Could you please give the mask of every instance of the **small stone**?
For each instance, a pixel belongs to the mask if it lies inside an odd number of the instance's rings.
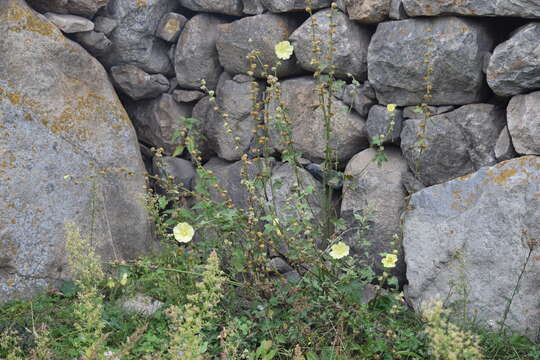
[[[223,70],[218,58],[218,53],[216,49],[216,42],[218,35],[218,25],[225,23],[225,19],[209,14],[198,14],[191,18],[186,24],[179,37],[174,58],[174,63],[177,79],[180,87],[197,90],[201,89],[201,83],[204,79],[207,88],[214,90],[217,84],[218,79]]]
[[[265,9],[263,3],[262,5],[262,0],[243,0],[243,13],[249,15],[258,15],[263,13]]]
[[[403,117],[406,119],[419,119],[424,118],[424,113],[421,107],[417,106],[408,106],[403,109]],[[429,116],[439,115],[445,113],[455,110],[457,108],[454,106],[428,106],[427,109],[430,115]]]
[[[495,155],[498,162],[508,160],[512,158],[517,157],[517,154],[513,146],[509,131],[506,125],[501,132],[497,141],[495,148]]]
[[[304,11],[307,5],[305,1],[303,0],[261,0],[265,8],[272,12],[277,13],[281,13],[295,11]],[[331,6],[331,0],[312,0],[310,6],[313,9],[318,9]]]
[[[330,46],[327,44],[330,39],[330,29],[334,30],[332,47],[336,49],[332,52],[332,64],[337,77],[347,78],[352,74],[356,80],[363,80],[367,78],[367,53],[371,35],[371,30],[351,20],[342,12],[338,10],[324,9],[314,14],[312,18],[307,19],[300,27],[293,32],[289,39],[294,47],[294,53],[303,69],[313,72],[319,69],[319,65],[312,64],[313,56],[313,46],[312,41],[313,37],[317,38],[321,43],[320,47],[321,49],[320,58],[325,60],[325,57],[330,56]],[[314,29],[311,22],[316,21],[317,25]],[[328,15],[333,14],[332,20]]]
[[[158,311],[165,304],[161,302],[143,294],[137,292],[132,298],[124,299],[121,303],[121,307],[126,311],[132,313],[140,314],[148,317],[152,315]]]
[[[191,162],[184,159],[173,157],[165,156],[160,158],[156,157],[153,158],[153,173],[163,179],[173,178],[173,183],[180,188],[187,190],[192,190],[194,185],[197,174],[193,165]]]
[[[388,18],[390,10],[390,6],[391,0],[346,0],[347,12],[350,19],[353,20],[365,23],[378,23],[384,21]]]
[[[189,90],[179,89],[173,91],[174,100],[180,103],[188,103],[192,102],[197,101],[203,98],[205,95],[203,92],[194,90]]]
[[[234,15],[238,16],[242,15],[243,4],[242,0],[179,0],[181,5],[187,8],[197,12],[220,13],[218,14]]]
[[[506,41],[498,45],[495,49],[490,59],[487,71],[487,81],[489,86],[496,95],[503,96],[511,96],[532,91],[540,88],[540,48],[537,41],[540,37],[540,23],[531,23],[520,28]]]
[[[185,125],[182,119],[191,117],[192,113],[192,105],[184,103],[177,103],[170,94],[163,94],[156,99],[140,101],[136,103],[127,103],[127,109],[131,119],[136,129],[139,140],[151,146],[164,148],[166,155],[173,154],[178,146],[183,145],[185,138],[184,136],[179,136],[175,139],[173,139],[175,132],[185,129]]]
[[[391,0],[389,15],[390,19],[395,20],[403,20],[408,18],[408,16],[404,8],[404,6],[402,0]]]
[[[510,101],[507,108],[507,117],[508,127],[515,150],[520,154],[531,154],[540,155],[540,90],[526,95],[518,95],[513,97]]]
[[[74,15],[55,14],[55,13],[48,12],[44,14],[47,19],[51,21],[55,25],[64,33],[74,33],[90,31],[94,30],[94,23],[86,18]]]
[[[112,42],[107,38],[105,34],[99,32],[91,31],[86,32],[75,33],[75,39],[89,52],[94,56],[98,56],[106,52],[112,46]]]
[[[293,269],[283,258],[279,257],[273,257],[268,263],[268,267],[271,271],[281,273],[279,274],[284,274],[288,272],[293,271]]]
[[[270,74],[275,73],[270,68],[275,67],[279,61],[281,65],[275,70],[278,78],[299,74],[302,71],[293,55],[289,60],[280,60],[275,53],[275,45],[282,41],[287,41],[298,25],[298,20],[288,16],[266,13],[264,14],[247,17],[219,26],[219,35],[216,43],[219,56],[219,61],[226,71],[232,74],[246,74],[251,70],[250,61],[246,58],[255,50],[261,52],[258,56],[260,62],[271,67],[267,70]],[[256,77],[263,77],[261,74],[262,70],[260,65],[254,70]]]
[[[117,27],[118,23],[116,20],[108,17],[102,16],[97,16],[94,20],[95,25],[94,29],[96,32],[100,32],[106,35],[107,36]]]
[[[164,75],[160,74],[151,75],[145,72],[141,69],[133,65],[120,65],[111,67],[111,75],[115,85],[131,98],[135,100],[154,98],[165,92],[169,89],[169,81]]]
[[[382,139],[382,143],[386,144],[390,143],[399,144],[399,141],[402,128],[403,117],[401,109],[397,109],[390,113],[385,106],[376,105],[371,108],[367,119],[366,126],[370,142],[372,143],[376,137]],[[385,136],[381,138],[381,135]]]
[[[176,13],[171,12],[164,15],[161,19],[156,30],[156,35],[162,39],[169,42],[176,42],[187,20],[183,15]]]

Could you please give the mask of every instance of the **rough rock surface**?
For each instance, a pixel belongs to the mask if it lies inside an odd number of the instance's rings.
[[[343,92],[340,96],[335,95],[346,104],[351,106],[360,116],[365,118],[367,117],[372,106],[376,104],[376,97],[375,92],[371,86],[368,82],[364,82],[364,83],[358,86],[353,84],[349,84],[343,87]]]
[[[200,153],[199,155],[202,161],[207,161],[216,155],[211,146],[210,145],[207,134],[209,130],[208,128],[210,124],[208,119],[215,104],[210,102],[210,96],[206,96],[197,102],[193,108],[192,118],[199,120],[194,125],[193,130],[188,134],[193,137],[197,149]]]
[[[288,110],[289,118],[292,122],[292,142],[296,150],[302,152],[304,157],[314,162],[320,162],[324,159],[325,143],[324,119],[322,110],[319,106],[318,96],[315,90],[316,83],[310,76],[281,81],[281,99]],[[338,160],[345,163],[355,154],[368,147],[367,133],[365,127],[365,120],[355,113],[349,111],[349,107],[339,100],[334,98],[333,105],[333,110],[335,114],[332,125],[332,133],[331,142],[333,147],[338,150]],[[273,103],[270,107],[271,115],[274,120],[271,125],[271,143],[277,150],[284,150],[283,139],[277,128],[276,107]]]
[[[367,78],[367,54],[371,33],[371,31],[352,21],[343,13],[339,11],[329,9],[325,9],[315,13],[313,19],[319,24],[314,30],[312,26],[312,18],[305,21],[289,38],[294,48],[294,53],[303,69],[314,72],[319,68],[311,64],[313,57],[313,46],[312,42],[313,32],[315,32],[315,38],[321,41],[321,53],[320,55],[323,59],[330,54],[328,42],[329,39],[330,21],[329,15],[334,11],[334,15],[332,21],[336,26],[332,26],[335,31],[333,35],[333,46],[335,49],[332,53],[336,76],[341,77],[347,77],[347,74],[351,74],[358,80],[363,80]]]
[[[399,140],[402,128],[403,118],[403,112],[400,108],[392,112],[389,112],[386,107],[379,105],[374,105],[370,111],[366,123],[366,128],[370,142],[373,142],[373,138],[382,135],[384,136],[382,143],[390,143],[399,144]]]
[[[123,64],[132,64],[137,66],[149,73],[160,73],[167,74],[172,73],[172,65],[167,54],[169,44],[154,34],[163,15],[174,11],[178,6],[178,2],[174,0],[110,0],[105,13],[107,17],[117,20],[118,26],[108,35],[113,44],[109,52],[99,59],[108,67]]]
[[[501,16],[531,18],[540,18],[540,3],[528,0],[477,0],[455,1],[412,0],[402,0],[404,6],[406,11],[409,16],[434,16],[444,14],[452,14],[470,16]]]
[[[77,33],[76,32],[75,37],[76,41],[84,47],[90,53],[95,56],[101,56],[112,47],[112,42],[108,39],[104,33],[93,31]]]
[[[496,47],[490,59],[487,71],[487,81],[489,86],[497,95],[504,96],[510,96],[526,92],[540,88],[540,47],[538,47],[538,40],[540,37],[540,23],[531,23],[517,30],[510,39]]]
[[[95,16],[97,17],[93,20],[95,25],[94,28],[95,31],[100,32],[106,35],[108,35],[115,29],[118,24],[118,22],[114,19],[103,16]]]
[[[0,264],[0,302],[21,297],[26,297],[69,276],[66,260],[64,225],[68,222],[74,222],[85,236],[93,236],[98,253],[108,260],[135,257],[152,247],[151,223],[141,202],[144,195],[144,178],[141,174],[144,170],[134,130],[101,65],[77,44],[65,38],[56,27],[32,10],[21,0],[8,0],[0,2],[0,106]]]
[[[492,104],[473,104],[463,106],[454,111],[432,117],[426,121],[422,119],[405,120],[401,136],[401,147],[404,155],[411,169],[422,183],[428,186],[445,182],[453,178],[471,173],[484,166],[493,165],[496,161],[494,149],[501,130],[505,125],[505,113]],[[424,134],[424,148],[417,142],[421,139],[417,134]],[[421,128],[425,124],[425,131]]]
[[[343,197],[341,208],[341,213],[350,230],[346,231],[344,239],[351,246],[355,254],[364,258],[380,275],[384,270],[381,263],[380,253],[391,253],[394,249],[399,251],[397,267],[391,272],[403,281],[405,277],[405,267],[401,245],[395,238],[401,233],[400,224],[400,216],[406,204],[405,199],[406,193],[402,183],[402,179],[408,168],[399,150],[395,148],[386,148],[385,152],[388,159],[380,168],[373,160],[376,150],[369,148],[352,157],[345,170],[345,175],[351,177],[344,183]],[[368,229],[363,229],[361,223],[355,219],[353,213],[367,217]],[[370,242],[368,246],[361,246],[364,241]],[[366,257],[365,252],[370,253]]]
[[[211,109],[207,116],[206,135],[208,139],[209,145],[216,154],[223,159],[231,161],[239,160],[244,153],[248,152],[255,138],[254,132],[257,128],[258,124],[251,114],[253,110],[253,100],[250,98],[255,95],[259,102],[263,88],[260,86],[254,89],[259,93],[252,95],[253,85],[249,82],[240,83],[233,80],[226,80],[220,83],[217,93],[216,103],[219,108],[218,112]]]
[[[218,36],[218,31],[217,26],[225,23],[225,20],[215,16],[207,14],[199,14],[190,19],[186,24],[180,36],[176,47],[174,63],[177,81],[181,87],[197,90],[201,88],[201,80],[206,80],[206,86],[210,89],[215,89],[219,76],[223,70],[219,62],[216,47],[216,40]]]
[[[64,33],[73,33],[91,31],[94,29],[94,23],[91,21],[83,17],[74,15],[57,14],[55,13],[48,12],[43,15],[55,25]]]
[[[520,154],[531,154],[540,155],[540,91],[524,95],[518,95],[512,98],[508,105],[507,112],[508,128],[516,151]]]
[[[390,19],[397,20],[403,20],[408,18],[408,16],[406,12],[403,4],[403,0],[391,0],[389,15]]]
[[[517,157],[517,154],[514,148],[510,134],[507,126],[505,126],[501,132],[497,140],[495,148],[495,155],[498,162],[508,160],[512,158]]]
[[[491,50],[493,40],[483,26],[469,19],[452,17],[412,19],[398,21],[386,22],[379,24],[370,44],[368,52],[368,78],[376,91],[379,102],[383,104],[393,103],[401,106],[425,103],[432,105],[454,105],[481,102],[484,96],[485,81],[482,69],[485,55]],[[431,98],[424,99],[427,83],[423,80],[427,71],[426,59],[434,72],[430,75],[432,85]]]
[[[279,60],[275,53],[275,45],[282,41],[288,40],[289,37],[299,25],[297,21],[290,17],[284,15],[268,14],[263,14],[244,18],[235,21],[231,23],[219,26],[219,34],[217,42],[217,47],[219,55],[219,60],[227,72],[232,74],[247,73],[250,69],[250,64],[246,57],[254,50],[260,51],[259,59],[262,63],[274,67]],[[293,55],[289,60],[281,61],[282,65],[277,70],[277,75],[279,78],[292,75],[297,74],[301,71],[300,67],[296,64],[296,59]],[[254,74],[259,75],[262,69],[259,64]]]
[[[205,97],[206,95],[202,91],[177,89],[172,92],[175,100],[176,101],[180,103],[187,103],[197,101]]]
[[[162,39],[169,42],[176,42],[187,20],[183,15],[176,13],[166,13],[161,19],[156,30],[156,35]]]
[[[377,23],[381,22],[385,20],[389,17],[390,8],[392,0],[346,0],[346,6],[348,15],[351,20],[353,20],[365,23]]]
[[[219,201],[231,200],[234,205],[240,208],[247,209],[249,203],[248,201],[250,194],[245,185],[242,184],[242,171],[245,167],[247,171],[248,178],[253,180],[260,172],[259,163],[254,159],[249,166],[245,166],[242,161],[231,163],[217,157],[213,157],[204,165],[204,169],[211,170],[218,180],[217,182],[221,188],[227,190],[227,194],[224,196],[217,191],[211,190],[212,196],[214,200]],[[260,165],[262,169],[264,166],[261,159]],[[273,161],[271,165],[273,168]]]
[[[162,179],[166,179],[172,176],[172,182],[176,185],[188,190],[192,190],[197,175],[194,167],[192,163],[184,159],[166,156],[164,157],[154,157],[152,166],[153,168],[153,173]]]
[[[225,14],[230,15],[243,15],[243,4],[242,0],[179,0],[181,5],[191,10],[204,12]]]
[[[535,260],[540,254],[538,243],[540,236],[540,157],[528,156],[507,161],[492,167],[486,167],[471,175],[420,191],[411,197],[409,210],[404,213],[403,240],[409,285],[405,295],[417,311],[434,301],[459,302],[458,306],[461,310],[465,301],[467,312],[481,323],[494,326],[501,321],[525,263],[526,267],[509,310],[505,324],[534,338],[540,325],[540,315],[538,311],[538,280],[540,276],[540,262]]]
[[[306,0],[261,0],[266,9],[270,11],[275,13],[279,13],[293,11],[300,11],[305,10],[306,6]],[[326,7],[330,6],[332,0],[313,0],[311,6],[312,9],[317,9]]]
[[[258,15],[263,13],[265,9],[263,3],[262,5],[262,0],[243,0],[243,13],[249,15]]]
[[[293,217],[297,219],[301,217],[314,219],[316,220],[320,218],[322,202],[321,196],[322,192],[322,185],[306,170],[300,167],[295,169],[290,163],[277,163],[272,170],[271,183],[275,185],[273,191],[269,183],[266,189],[269,202],[273,202],[276,207],[276,212],[285,224],[288,217]],[[298,189],[305,189],[308,187],[313,187],[313,192],[305,197],[309,205],[310,211],[301,215],[298,211],[298,207],[293,205],[303,202],[298,197]]]
[[[160,74],[151,75],[133,65],[121,65],[117,66],[114,66],[110,69],[111,75],[115,85],[123,92],[134,100],[148,99],[156,97],[165,92],[169,89],[169,81],[164,75]]]
[[[28,0],[28,4],[38,11],[43,12],[52,12],[64,14],[71,14],[84,16],[91,19],[99,9],[107,5],[110,0]]]
[[[167,154],[172,154],[178,145],[183,145],[184,137],[180,136],[173,141],[174,132],[186,128],[181,118],[186,117],[191,117],[192,113],[192,106],[187,104],[180,104],[175,101],[172,95],[168,94],[163,94],[155,99],[142,101],[132,104],[128,104],[128,111],[135,127],[140,140],[151,146],[163,148]]]

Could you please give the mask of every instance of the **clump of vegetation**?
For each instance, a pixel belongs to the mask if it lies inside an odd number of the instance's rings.
[[[389,253],[372,255],[386,271],[377,275],[365,260],[352,254],[350,240],[344,241],[345,226],[334,208],[336,190],[332,185],[336,178],[343,179],[331,140],[333,112],[332,97],[343,82],[334,78],[332,52],[321,54],[321,40],[312,38],[314,61],[319,70],[314,74],[317,84],[317,94],[324,116],[326,146],[321,191],[306,185],[299,171],[301,154],[294,149],[290,129],[292,123],[285,106],[280,100],[280,84],[274,68],[260,62],[257,51],[250,53],[251,77],[258,71],[266,77],[266,91],[261,99],[253,98],[252,118],[257,122],[255,148],[242,157],[242,184],[247,196],[245,206],[237,206],[212,172],[205,168],[196,145],[199,135],[196,119],[182,119],[185,128],[174,135],[186,137],[185,144],[174,152],[176,156],[188,152],[197,170],[198,180],[193,190],[175,184],[169,179],[153,177],[157,189],[149,194],[148,203],[163,250],[160,254],[129,262],[102,263],[90,244],[73,224],[66,225],[68,262],[75,280],[65,282],[59,290],[46,293],[33,299],[12,302],[0,307],[0,359],[224,359],[270,360],[275,359],[315,360],[362,359],[433,359],[437,360],[472,359],[497,359],[536,359],[540,357],[540,347],[519,336],[505,336],[480,328],[451,322],[448,311],[438,304],[421,318],[408,308],[396,278],[390,275],[398,259],[398,249]],[[275,200],[283,182],[272,177],[272,168],[277,160],[269,142],[270,130],[281,134],[282,150],[279,161],[289,164],[294,171],[294,179],[283,205]],[[128,313],[122,305],[123,300],[140,293],[165,304],[152,314]],[[282,60],[288,59],[295,51],[289,42],[276,43],[276,55]],[[376,162],[384,167],[383,134],[372,142],[377,151]],[[365,216],[357,215],[361,227],[369,226]],[[271,104],[278,104],[274,116],[267,109]],[[326,48],[334,48],[331,31]],[[253,94],[257,93],[258,83],[252,78]],[[203,86],[215,104],[214,93]],[[396,109],[391,103],[387,109],[391,113]],[[155,156],[162,156],[163,151],[157,148]],[[361,245],[363,238],[352,240]]]

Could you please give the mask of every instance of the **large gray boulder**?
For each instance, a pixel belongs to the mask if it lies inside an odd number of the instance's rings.
[[[302,11],[306,9],[307,5],[306,0],[261,0],[265,8],[272,12],[276,13],[280,13],[294,11]],[[331,3],[331,0],[313,0],[311,4],[311,9],[318,9],[320,8],[329,7]]]
[[[371,33],[371,31],[352,21],[342,12],[338,10],[325,9],[318,12],[312,17],[302,24],[289,38],[294,46],[294,52],[302,68],[312,72],[319,70],[319,66],[313,65],[312,60],[314,57],[312,40],[314,35],[316,39],[321,41],[321,49],[320,58],[324,64],[326,57],[332,55],[335,74],[339,77],[347,77],[349,73],[354,76],[357,80],[363,80],[367,78],[367,54]],[[330,37],[329,33],[331,26],[329,15],[334,11],[332,23],[336,26],[331,27],[336,32],[332,35],[334,51],[330,53],[330,47],[328,44]],[[317,26],[313,29],[312,20],[317,21]],[[329,72],[327,68],[324,72]]]
[[[400,216],[406,205],[405,197],[406,193],[402,183],[408,167],[399,150],[395,148],[389,147],[384,150],[388,161],[380,166],[373,160],[377,152],[373,149],[367,149],[354,156],[349,162],[345,170],[346,180],[343,187],[343,197],[341,207],[341,215],[348,227],[344,234],[344,238],[352,248],[354,253],[375,269],[379,274],[386,270],[381,265],[381,253],[391,253],[395,250],[399,250],[398,263],[390,272],[402,281],[405,279],[405,266],[399,236],[401,232]],[[354,214],[367,217],[367,230],[362,223],[355,219]]]
[[[479,0],[457,1],[410,0],[401,0],[408,15],[411,16],[434,16],[447,14],[451,14],[469,16],[501,16],[512,17],[535,18],[540,18],[540,3],[528,0]]]
[[[350,19],[364,23],[378,23],[387,20],[389,16],[392,0],[345,0],[346,8]]]
[[[219,60],[227,72],[232,74],[247,73],[250,69],[250,62],[246,57],[254,50],[260,51],[259,58],[261,63],[269,66],[268,72],[272,74],[271,68],[275,66],[279,60],[275,53],[275,45],[282,41],[286,41],[300,23],[290,16],[271,14],[263,14],[254,16],[242,18],[231,23],[219,26],[219,34],[217,42],[217,48],[219,55]],[[281,60],[281,64],[276,73],[279,78],[296,74],[302,71],[296,62],[296,58],[293,56],[288,60]],[[258,60],[253,62],[257,64],[255,75],[259,76],[262,70]]]
[[[258,122],[251,114],[254,104],[253,96],[255,96],[256,101],[260,101],[263,89],[261,85],[253,86],[251,82],[238,82],[232,79],[223,81],[219,86],[217,92],[216,103],[219,108],[218,112],[211,109],[207,117],[206,134],[211,149],[220,157],[226,160],[233,161],[239,160],[243,154],[248,152],[255,139],[254,133],[257,129]],[[254,89],[255,93],[251,94]]]
[[[540,248],[538,244],[540,237],[540,157],[528,156],[507,161],[492,167],[483,168],[470,176],[456,179],[444,184],[424,189],[412,195],[407,211],[403,214],[403,240],[409,285],[404,295],[417,311],[435,301],[443,301],[448,305],[454,304],[480,323],[495,327],[502,320],[508,308],[506,325],[534,338],[540,325],[540,314],[538,310],[538,280],[540,276]],[[513,298],[510,307],[509,298]]]
[[[80,15],[88,18],[92,18],[98,10],[107,5],[110,0],[28,0],[28,4],[38,11],[43,12],[53,12],[63,14],[69,14]]]
[[[520,154],[529,154],[540,155],[540,91],[525,95],[518,95],[512,98],[509,103],[507,109],[508,128],[515,150]]]
[[[181,5],[189,9],[199,12],[220,13],[220,14],[235,15],[239,16],[243,14],[243,0],[179,0]]]
[[[292,144],[296,151],[301,152],[305,158],[318,163],[324,160],[325,154],[325,123],[322,109],[319,105],[319,100],[315,80],[311,77],[302,77],[282,81],[281,86],[281,99],[288,114],[288,118],[292,122],[290,126]],[[369,146],[365,124],[365,120],[353,111],[340,100],[334,97],[332,110],[335,114],[332,120],[331,146],[337,151],[337,160],[344,163],[354,155]],[[274,100],[269,109],[271,119],[270,128],[271,145],[281,152],[287,148],[281,130],[278,130],[281,121],[276,115],[280,116],[281,111],[277,111],[277,107]]]
[[[522,27],[516,31],[510,39],[496,47],[490,59],[487,71],[487,81],[489,86],[497,95],[504,96],[510,96],[526,92],[540,88],[540,47],[538,47],[538,40],[540,37],[540,23],[532,23]]]
[[[153,246],[151,222],[143,206],[145,180],[143,174],[144,170],[134,129],[113,88],[102,65],[77,44],[65,38],[57,28],[27,6],[23,0],[9,0],[0,2],[0,107],[0,254],[0,302],[33,295],[38,291],[69,277],[66,255],[64,227],[67,222],[74,222],[85,236],[92,239],[98,253],[106,260],[132,258],[143,254]]]
[[[169,88],[169,81],[164,75],[160,74],[151,75],[145,72],[141,69],[133,65],[120,65],[111,67],[110,71],[113,82],[120,90],[134,100],[148,99],[156,97],[163,93],[167,92]]]
[[[492,48],[493,39],[483,26],[469,19],[452,17],[412,19],[380,23],[371,41],[368,52],[368,78],[376,91],[379,102],[385,104],[392,103],[404,106],[425,103],[432,105],[454,105],[480,102],[484,98],[485,80],[482,70],[485,57]],[[429,66],[433,69],[429,77],[432,88],[430,98],[425,98],[427,84],[424,79]]]
[[[173,69],[167,54],[169,48],[169,44],[155,35],[156,30],[163,15],[173,11],[179,6],[176,0],[146,0],[142,1],[124,0],[110,0],[105,13],[108,17],[116,20],[117,25],[108,36],[113,44],[110,50],[99,59],[108,67],[123,64],[134,64],[150,74],[156,73],[171,74]]]
[[[500,133],[505,125],[505,116],[504,111],[491,104],[473,104],[463,106],[454,111],[431,117],[427,121],[423,119],[411,119],[404,122],[401,137],[401,149],[411,169],[420,181],[428,186],[445,182],[456,177],[463,176],[473,172],[484,166],[496,164],[495,146]]]
[[[142,101],[135,103],[128,103],[127,108],[137,132],[139,139],[143,142],[151,146],[164,149],[166,154],[173,154],[177,146],[184,144],[185,136],[180,135],[175,138],[175,133],[186,128],[186,123],[181,119],[191,117],[193,107],[185,103],[180,104],[175,101],[172,95],[168,94],[163,94],[155,99]]]
[[[226,23],[224,19],[208,14],[199,14],[190,19],[186,24],[180,36],[176,47],[174,63],[177,81],[180,86],[189,89],[200,89],[202,84],[201,81],[205,79],[206,85],[209,89],[215,89],[219,77],[223,70],[219,62],[218,55],[216,48],[216,42],[218,35],[218,25]]]

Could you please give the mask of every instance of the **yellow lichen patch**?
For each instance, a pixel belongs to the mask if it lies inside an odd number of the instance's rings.
[[[52,24],[38,17],[31,9],[17,5],[15,1],[9,1],[12,3],[8,6],[7,10],[0,14],[0,23],[4,22],[8,23],[8,30],[16,32],[25,31],[30,31],[45,36],[53,36],[63,38],[63,37],[57,28]]]
[[[462,176],[455,179],[455,180],[459,180],[461,181],[466,180],[472,177],[473,174],[468,174],[463,176]]]
[[[176,19],[173,18],[168,20],[165,26],[165,30],[170,32],[174,32],[178,29],[179,25],[179,23],[177,19]]]
[[[508,179],[514,176],[518,173],[517,169],[513,168],[509,168],[511,169],[506,169],[502,171],[496,176],[492,179],[496,184],[501,185],[505,183]]]
[[[144,0],[134,0],[135,3],[137,8],[142,8],[150,5]]]

